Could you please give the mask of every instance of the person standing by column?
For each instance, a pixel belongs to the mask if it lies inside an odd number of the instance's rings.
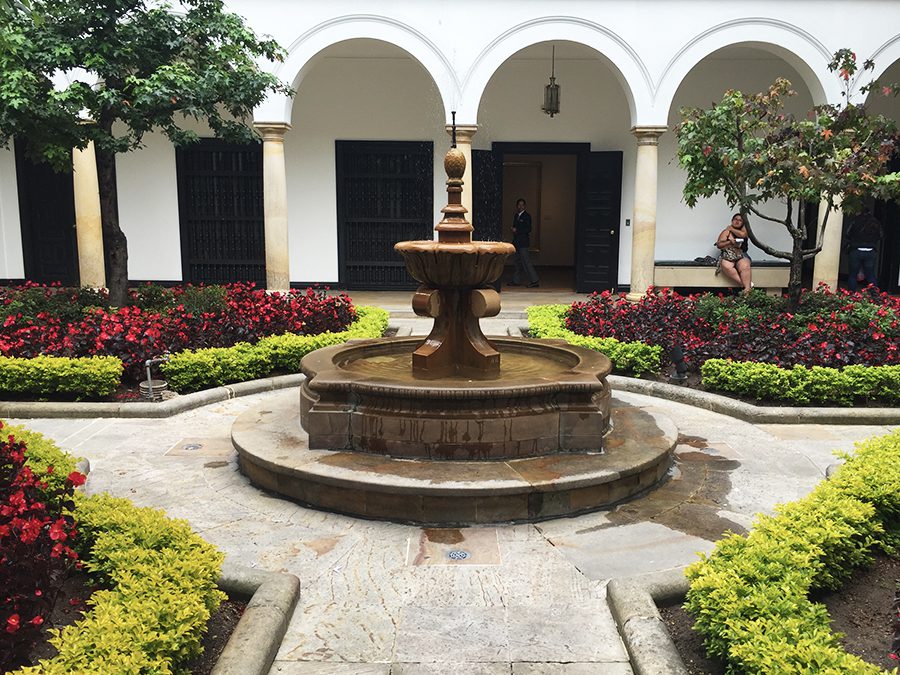
[[[523,285],[523,276],[528,278],[527,288],[534,288],[539,286],[539,278],[530,260],[530,235],[532,228],[532,220],[530,215],[526,210],[526,200],[519,198],[516,203],[516,212],[513,219],[512,230],[512,243],[516,250],[514,257],[515,269],[512,280],[508,285],[515,286]]]

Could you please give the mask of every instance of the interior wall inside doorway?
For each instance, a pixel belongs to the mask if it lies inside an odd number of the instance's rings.
[[[520,197],[526,199],[533,222],[532,244],[534,264],[544,266],[574,266],[576,213],[577,155],[516,154],[504,156],[503,179],[503,235],[505,241],[511,241],[511,227],[516,201]]]

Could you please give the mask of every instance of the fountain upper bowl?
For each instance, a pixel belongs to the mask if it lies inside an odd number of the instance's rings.
[[[476,288],[493,282],[501,276],[506,258],[516,250],[510,243],[477,241],[465,243],[448,243],[432,240],[422,241],[407,241],[396,243],[395,248],[404,258],[409,272],[419,282],[435,288]]]

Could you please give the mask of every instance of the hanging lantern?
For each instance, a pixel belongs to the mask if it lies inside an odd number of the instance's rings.
[[[542,110],[552,118],[556,114],[560,112],[560,87],[555,80],[555,45],[552,50],[550,83],[544,87],[544,101]]]

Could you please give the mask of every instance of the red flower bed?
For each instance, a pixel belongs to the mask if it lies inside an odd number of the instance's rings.
[[[628,302],[623,295],[604,293],[592,295],[587,301],[574,303],[567,314],[566,327],[578,334],[632,341],[636,340],[663,347],[667,355],[674,346],[682,345],[689,369],[698,370],[701,363],[710,358],[730,358],[743,361],[768,362],[787,367],[794,365],[840,367],[851,364],[884,365],[900,363],[900,299],[883,293],[870,295],[820,290],[803,293],[799,311],[793,314],[785,312],[785,298],[769,298],[760,291],[745,297],[728,297],[710,294],[682,296],[668,289],[651,289],[638,303]]]
[[[11,436],[0,443],[0,665],[4,672],[23,663],[25,656],[39,636],[59,587],[78,556],[71,546],[77,535],[74,520],[69,513],[74,507],[72,500],[73,488],[84,483],[84,475],[73,471],[60,487],[53,489],[26,465],[24,457],[25,445]],[[54,467],[48,467],[47,474],[52,474]]]
[[[345,294],[327,296],[324,291],[311,289],[286,293],[269,293],[250,284],[232,284],[222,287],[182,287],[170,290],[152,285],[132,291],[133,305],[114,310],[105,306],[105,295],[88,289],[65,289],[29,284],[0,290],[0,316],[6,316],[0,325],[0,355],[26,358],[41,355],[70,356],[113,355],[124,361],[126,377],[140,380],[144,361],[166,352],[176,352],[189,348],[226,347],[242,341],[253,342],[263,337],[289,332],[307,334],[344,330],[356,317],[352,302]]]

